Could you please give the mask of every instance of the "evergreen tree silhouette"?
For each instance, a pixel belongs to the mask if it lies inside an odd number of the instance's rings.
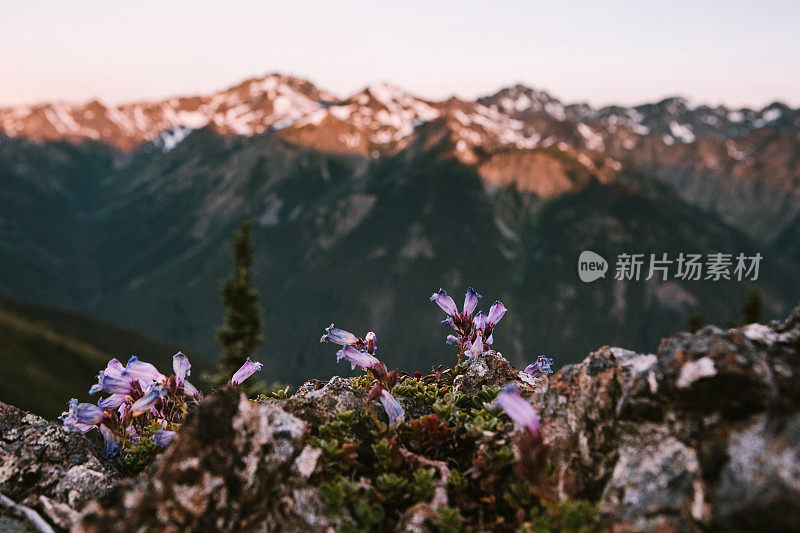
[[[245,217],[234,239],[233,246],[234,271],[222,284],[221,291],[226,311],[224,323],[217,331],[217,339],[222,348],[218,366],[218,374],[209,380],[212,385],[220,386],[227,382],[233,374],[245,361],[248,356],[252,358],[254,352],[264,339],[261,334],[262,318],[258,302],[258,294],[252,280],[251,268],[253,263],[254,249],[252,242],[249,217]],[[254,391],[258,385],[254,379],[252,385],[242,387],[247,391]]]
[[[756,289],[751,292],[743,304],[741,309],[743,317],[743,324],[759,323],[762,322],[763,306],[763,300],[760,291]]]

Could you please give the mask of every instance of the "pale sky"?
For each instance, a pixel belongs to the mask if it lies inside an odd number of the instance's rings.
[[[425,98],[442,99],[453,94],[470,99],[518,82],[545,90],[567,102],[634,104],[680,94],[698,102],[759,107],[776,99],[800,107],[800,1],[682,1],[513,1],[433,0],[340,2],[328,1],[196,1],[27,0],[0,4],[0,105],[56,100],[79,102],[95,98],[111,103],[207,93],[230,86],[242,80],[275,71],[301,76],[343,97],[372,82],[389,81]]]

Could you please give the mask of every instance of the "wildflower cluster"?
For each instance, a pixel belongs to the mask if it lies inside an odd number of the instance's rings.
[[[350,379],[351,392],[364,398],[364,403],[352,410],[338,413],[332,421],[311,429],[308,445],[319,450],[321,467],[311,474],[310,482],[316,484],[329,512],[348,518],[341,523],[344,531],[354,524],[361,531],[395,529],[400,517],[427,507],[426,524],[439,531],[482,530],[580,530],[594,523],[596,511],[591,504],[559,502],[551,485],[556,482],[547,475],[547,452],[536,411],[511,382],[503,390],[483,384],[478,391],[461,386],[470,380],[469,363],[460,361],[463,356],[475,357],[489,350],[493,341],[493,329],[507,311],[500,301],[492,305],[488,314],[475,313],[480,296],[470,287],[461,312],[442,289],[431,298],[449,315],[446,321],[455,331],[447,340],[459,346],[459,363],[452,368],[435,367],[429,375],[391,371],[377,356],[377,338],[373,331],[362,337],[330,325],[320,340],[338,345],[337,361],[345,360],[365,373]],[[154,366],[132,357],[126,366],[112,359],[89,392],[108,394],[95,405],[71,401],[69,410],[61,416],[66,428],[86,432],[96,427],[106,441],[106,453],[123,460],[144,450],[153,455],[172,440],[190,405],[202,401],[202,394],[187,381],[191,365],[180,352],[173,357],[173,375],[163,376]],[[524,369],[534,379],[552,371],[553,360],[542,356]],[[230,379],[234,387],[262,368],[249,360]],[[482,356],[503,375],[515,375],[500,354],[488,353]],[[271,397],[279,403],[287,399],[287,390]],[[314,379],[317,390],[326,384]],[[376,410],[378,402],[387,416]]]
[[[403,421],[405,413],[403,408],[397,400],[392,396],[391,391],[400,379],[396,370],[388,372],[385,364],[379,361],[374,355],[377,348],[375,332],[369,331],[363,339],[347,331],[336,328],[331,324],[321,338],[319,342],[330,342],[343,346],[337,353],[337,362],[343,359],[351,363],[351,369],[358,366],[365,370],[373,377],[374,382],[365,401],[370,402],[379,400],[386,412],[392,427]]]
[[[461,362],[452,369],[437,367],[429,375],[389,372],[376,355],[376,336],[372,331],[362,338],[330,325],[320,340],[341,345],[337,357],[365,370],[364,376],[351,379],[351,390],[365,395],[366,408],[340,413],[335,420],[318,428],[308,444],[321,450],[324,467],[315,480],[332,513],[348,512],[363,530],[392,528],[397,517],[416,504],[426,503],[436,510],[430,524],[439,530],[459,530],[467,523],[480,529],[542,522],[541,516],[558,516],[536,490],[546,465],[547,449],[540,431],[538,414],[511,383],[503,391],[484,386],[478,394],[471,397],[457,391],[456,380],[469,366]],[[496,302],[487,314],[475,312],[480,295],[469,288],[461,311],[442,289],[431,298],[449,315],[446,321],[456,331],[447,340],[458,345],[461,356],[474,357],[486,351],[492,344],[494,327],[507,311],[502,302]],[[552,371],[552,359],[541,356],[525,370],[535,378]],[[388,416],[389,424],[376,417],[371,405],[380,399]],[[397,397],[421,416],[409,420]],[[524,430],[513,433],[506,417]],[[508,363],[498,353],[496,358]]]
[[[436,303],[448,315],[444,322],[450,325],[457,333],[448,335],[446,342],[450,344],[455,344],[459,349],[459,361],[465,355],[469,357],[479,354],[490,348],[493,343],[493,329],[505,314],[507,310],[501,301],[497,301],[490,307],[488,315],[481,310],[473,316],[478,302],[483,297],[470,286],[466,293],[462,309],[460,313],[454,301],[443,288],[432,295],[430,300]]]
[[[172,441],[191,403],[197,403],[203,400],[203,394],[186,379],[190,374],[191,364],[186,356],[180,352],[173,356],[173,374],[165,376],[153,365],[132,356],[124,367],[117,359],[112,359],[98,375],[96,384],[90,388],[89,394],[105,393],[109,396],[99,399],[98,404],[79,403],[77,399],[70,400],[68,410],[60,416],[66,429],[85,433],[96,428],[104,439],[104,452],[107,456],[128,454],[142,446],[148,449],[164,447]],[[231,378],[231,382],[235,387],[261,368],[261,363],[254,363],[248,358],[246,362]]]

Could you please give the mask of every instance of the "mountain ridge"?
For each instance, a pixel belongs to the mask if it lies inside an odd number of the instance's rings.
[[[310,115],[331,106],[340,107],[359,102],[360,96],[381,94],[381,104],[404,99],[427,106],[428,110],[419,117],[426,121],[434,119],[454,101],[484,105],[512,118],[519,118],[532,113],[543,113],[557,120],[590,121],[609,120],[612,125],[623,121],[615,112],[628,112],[628,122],[639,134],[647,134],[637,114],[631,112],[666,107],[673,115],[688,111],[702,112],[709,127],[725,119],[731,134],[738,134],[776,122],[797,126],[798,109],[794,109],[777,100],[759,109],[693,103],[681,96],[668,97],[652,102],[629,106],[611,105],[596,107],[580,102],[566,104],[546,91],[530,87],[520,83],[471,100],[452,97],[440,100],[424,99],[387,82],[370,84],[348,96],[342,97],[318,88],[310,80],[271,72],[263,77],[252,77],[224,89],[206,94],[175,96],[163,99],[134,101],[117,105],[106,105],[96,98],[84,103],[49,101],[0,107],[0,128],[6,135],[25,137],[38,140],[91,139],[103,141],[128,151],[155,139],[162,133],[183,128],[196,129],[210,124],[221,134],[256,135],[271,127],[281,129],[300,119],[314,120]],[[667,123],[661,135],[670,135],[674,141],[690,142],[695,134],[686,130],[686,125]],[[403,137],[409,134],[404,123]],[[256,116],[244,116],[261,110]]]

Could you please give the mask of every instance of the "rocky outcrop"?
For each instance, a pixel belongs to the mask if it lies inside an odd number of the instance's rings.
[[[84,515],[82,522],[75,528],[79,531],[152,530],[168,525],[176,531],[226,531],[325,530],[339,523],[326,516],[317,490],[305,483],[316,467],[319,451],[303,447],[308,428],[306,423],[277,406],[254,404],[228,387],[208,399],[183,426],[178,438],[159,458],[152,473],[130,482],[110,505],[94,504]]]
[[[551,484],[560,497],[597,501],[603,529],[618,531],[678,530],[783,530],[800,528],[800,323],[800,308],[785,321],[767,326],[756,324],[726,331],[709,326],[696,334],[680,334],[664,340],[655,354],[641,354],[606,346],[534,385],[531,377],[512,368],[493,351],[474,358],[453,383],[453,391],[475,397],[486,387],[497,388],[513,380],[540,412],[543,435],[550,448]],[[307,438],[339,412],[361,408],[365,392],[352,392],[347,379],[335,378],[328,383],[310,382],[291,398],[255,404],[227,388],[210,397],[189,417],[175,440],[144,475],[122,482],[95,457],[83,437],[65,433],[53,424],[5,405],[0,408],[1,449],[0,493],[36,511],[52,524],[81,531],[152,530],[325,531],[352,524],[348,514],[328,514],[318,488],[308,480],[322,468],[322,450],[307,445]],[[413,529],[416,522],[404,519],[400,526]],[[401,398],[410,413],[413,401]]]
[[[534,398],[543,419],[543,432],[552,449],[551,461],[558,478],[558,489],[563,496],[588,498],[599,502],[605,525],[616,530],[639,531],[668,527],[680,530],[719,529],[795,529],[800,527],[800,402],[800,309],[787,320],[769,327],[757,324],[726,331],[711,326],[694,335],[681,334],[663,341],[656,354],[638,354],[617,348],[601,348],[579,364],[566,366],[538,388]]]
[[[44,517],[56,526],[66,528],[76,521],[79,513],[91,500],[101,500],[120,483],[118,476],[95,456],[92,446],[81,435],[64,431],[59,425],[0,402],[0,494],[5,497],[0,504],[0,530],[20,528],[25,529],[24,523],[37,515]]]

